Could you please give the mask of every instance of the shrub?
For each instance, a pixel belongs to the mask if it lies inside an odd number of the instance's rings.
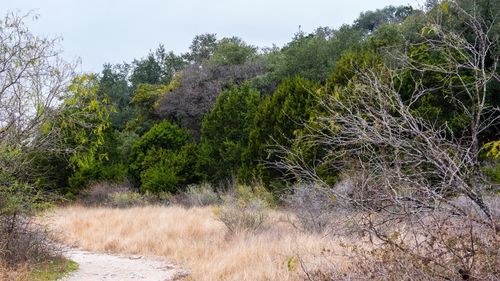
[[[35,211],[47,207],[47,204],[40,203],[42,198],[40,194],[34,190],[31,186],[19,183],[8,177],[0,177],[0,260],[4,263],[11,265],[25,263],[37,262],[58,254],[57,249],[48,240],[46,230],[41,226],[33,222],[30,217]]]
[[[189,133],[185,130],[167,121],[163,121],[155,125],[136,142],[132,146],[129,161],[130,164],[129,171],[132,176],[135,180],[139,180],[141,172],[150,167],[144,163],[144,161],[149,152],[149,150],[156,149],[163,149],[166,151],[177,151],[182,147],[187,144],[190,137]],[[151,161],[147,163],[151,163]]]
[[[432,218],[426,225],[411,229],[407,232],[393,230],[388,239],[384,238],[386,243],[369,250],[354,249],[353,265],[350,270],[349,277],[355,280],[368,276],[374,280],[498,280],[500,276],[500,247],[498,236],[493,229],[479,225],[470,221],[448,217]]]
[[[218,204],[220,201],[219,195],[216,193],[211,185],[206,183],[198,185],[192,185],[188,186],[185,195],[190,206],[205,206]]]
[[[144,158],[143,162],[143,166],[148,168],[141,172],[141,190],[144,192],[158,193],[163,192],[177,193],[179,189],[186,185],[195,181],[195,177],[193,174],[196,158],[196,145],[194,144],[188,143],[177,151],[166,150],[161,148],[148,150],[147,154]]]
[[[127,191],[125,192],[119,192],[112,194],[112,198],[113,206],[119,208],[127,208],[137,206],[142,206],[146,204],[147,202],[144,197],[140,194],[136,192]]]
[[[268,217],[267,206],[262,200],[256,199],[252,199],[246,204],[234,198],[225,198],[223,205],[215,210],[215,214],[218,220],[222,222],[227,228],[231,234],[247,231],[250,232],[256,232],[260,230],[264,227]]]
[[[114,194],[124,192],[131,191],[132,187],[128,181],[124,181],[120,183],[111,182],[107,181],[100,181],[92,184],[83,194],[83,198],[82,200],[84,204],[92,206],[98,206],[100,205],[105,206],[109,206],[113,205],[113,198]]]
[[[238,185],[232,192],[227,195],[222,197],[224,203],[220,207],[215,209],[215,214],[218,220],[222,222],[227,228],[230,234],[233,234],[241,232],[257,232],[265,227],[268,216],[268,211],[273,198],[271,194],[264,189],[261,185],[256,186]]]
[[[328,190],[314,184],[298,184],[291,188],[290,193],[283,198],[290,208],[295,214],[300,224],[301,225],[294,225],[304,231],[318,232],[320,233],[325,231],[330,225],[332,221],[332,214],[334,210],[334,203],[336,199]]]

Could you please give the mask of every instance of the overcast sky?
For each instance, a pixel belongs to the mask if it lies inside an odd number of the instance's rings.
[[[81,57],[81,71],[99,71],[105,62],[119,63],[142,57],[160,44],[164,44],[166,49],[179,53],[187,51],[193,37],[202,33],[216,33],[219,38],[226,36],[237,36],[249,43],[261,47],[270,46],[274,43],[280,46],[289,41],[300,25],[303,31],[310,32],[320,26],[337,27],[345,23],[351,23],[363,11],[372,10],[389,5],[398,5],[409,4],[415,6],[423,1],[413,0],[311,0],[304,1],[288,0],[149,0],[0,0],[0,12],[2,17],[8,11],[20,10],[22,14],[33,9],[41,17],[27,24],[34,33],[51,37],[58,36],[63,38],[62,46],[65,59],[72,60]]]

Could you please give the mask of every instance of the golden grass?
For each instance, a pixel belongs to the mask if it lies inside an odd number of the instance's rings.
[[[19,281],[26,281],[30,279],[30,273],[28,265],[19,265],[15,267],[6,266],[1,263],[0,264],[0,280]]]
[[[304,274],[297,260],[304,260],[310,270],[321,265],[325,254],[329,255],[328,260],[333,262],[338,269],[347,268],[347,260],[341,256],[344,250],[339,244],[339,240],[317,234],[307,234],[296,231],[283,219],[285,213],[274,211],[271,217],[270,227],[259,233],[239,233],[229,237],[223,224],[214,219],[212,207],[186,209],[178,206],[164,207],[149,206],[126,209],[92,208],[74,206],[56,209],[49,217],[51,224],[62,242],[88,250],[121,253],[164,256],[172,259],[191,271],[190,279],[198,280],[304,280]]]

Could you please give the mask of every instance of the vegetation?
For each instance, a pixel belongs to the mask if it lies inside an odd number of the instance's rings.
[[[106,243],[105,235],[137,234],[116,225],[107,233],[95,233],[96,244],[80,243],[94,250],[115,250],[153,254],[175,254],[177,258],[190,260],[192,254],[206,262],[207,250],[201,250],[202,243],[228,251],[238,240],[249,253],[268,260],[280,270],[274,271],[252,258],[249,263],[267,268],[253,280],[300,278],[326,280],[372,278],[387,280],[413,279],[492,280],[499,278],[498,202],[500,175],[500,78],[498,67],[500,60],[500,7],[491,0],[427,1],[424,9],[391,6],[362,13],[354,22],[335,29],[321,26],[309,34],[299,30],[284,47],[258,48],[237,37],[218,38],[215,34],[195,35],[188,52],[181,54],[170,53],[162,45],[142,58],[118,65],[105,64],[101,73],[76,73],[76,65],[61,60],[57,40],[35,36],[26,27],[27,16],[9,13],[0,22],[0,221],[0,267],[32,268],[60,256],[43,229],[31,217],[59,200],[81,202],[88,206],[146,209],[157,213],[179,233],[164,231],[185,243],[194,243],[194,253],[167,243],[152,251],[150,242],[166,234],[155,230],[138,239],[139,246]],[[308,253],[291,253],[291,241],[297,238],[316,250],[309,237],[345,233],[371,239],[344,248],[353,256],[348,273],[321,261],[321,266],[307,267]],[[206,276],[194,270],[194,277],[248,279],[244,273],[218,268]],[[300,274],[286,274],[282,263],[275,260],[285,247],[286,267],[290,273],[300,267]],[[199,231],[174,223],[179,216],[199,226]],[[62,240],[76,244],[74,225],[64,225],[70,236]],[[272,255],[263,254],[248,243],[247,239],[271,250]],[[147,205],[171,205],[179,204],[192,209],[171,208],[166,211]],[[129,210],[110,210],[108,215],[125,214]],[[61,260],[60,268],[75,267]],[[289,223],[278,229],[272,223]]]
[[[43,281],[58,280],[64,277],[73,272],[78,270],[79,266],[76,262],[70,260],[64,259],[53,259],[55,260],[50,260],[36,266],[36,268],[31,271],[30,275],[30,279],[36,281]]]

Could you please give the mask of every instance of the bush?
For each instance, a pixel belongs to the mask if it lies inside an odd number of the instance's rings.
[[[177,151],[187,144],[190,138],[189,132],[165,120],[155,125],[136,142],[132,146],[129,159],[130,166],[129,167],[129,172],[135,180],[139,180],[141,172],[150,167],[144,161],[150,150],[155,150],[162,149],[166,151]],[[150,160],[149,164],[152,164]]]
[[[192,185],[188,186],[185,195],[190,206],[205,206],[218,204],[220,201],[219,195],[215,192],[213,188],[210,184],[205,183],[198,185]]]
[[[126,192],[131,191],[132,187],[129,182],[125,181],[121,183],[118,183],[106,181],[100,181],[92,184],[83,194],[83,203],[90,206],[113,206],[113,195],[117,193]]]
[[[158,193],[163,192],[176,193],[184,186],[195,181],[195,177],[193,174],[196,158],[196,145],[189,143],[182,147],[177,151],[166,150],[161,148],[148,150],[147,154],[144,158],[142,166],[147,167],[140,175],[141,181],[141,190],[144,192]]]
[[[140,194],[136,192],[127,191],[125,192],[119,192],[112,194],[112,198],[113,206],[119,208],[126,208],[145,205],[147,202],[145,198]]]
[[[19,183],[8,177],[0,177],[0,261],[9,265],[24,263],[38,262],[57,255],[58,253],[57,249],[48,241],[45,229],[31,220],[30,216],[37,210],[47,207],[47,204],[40,203],[42,198],[31,186]]]
[[[500,244],[497,235],[493,229],[479,225],[471,221],[460,219],[442,218],[433,219],[426,226],[404,232],[393,231],[383,244],[370,250],[354,249],[353,265],[347,278],[356,280],[368,276],[374,280],[500,280]],[[410,239],[404,237],[416,237]]]
[[[254,186],[254,187],[239,184],[233,192],[223,197],[223,205],[215,209],[215,214],[218,220],[222,222],[227,228],[230,234],[233,234],[241,232],[257,232],[266,227],[266,223],[268,218],[268,211],[271,203],[272,205],[272,195],[261,186]]]
[[[215,214],[218,220],[222,222],[227,228],[231,234],[247,231],[250,232],[256,232],[262,229],[265,225],[268,215],[266,203],[258,199],[252,199],[248,204],[244,204],[236,199],[232,198],[225,198],[223,205],[215,210]]]
[[[290,193],[283,198],[290,208],[295,214],[300,224],[301,225],[294,225],[304,231],[318,232],[319,233],[323,232],[331,225],[334,208],[334,203],[336,199],[329,190],[313,184],[297,184],[292,188]]]

